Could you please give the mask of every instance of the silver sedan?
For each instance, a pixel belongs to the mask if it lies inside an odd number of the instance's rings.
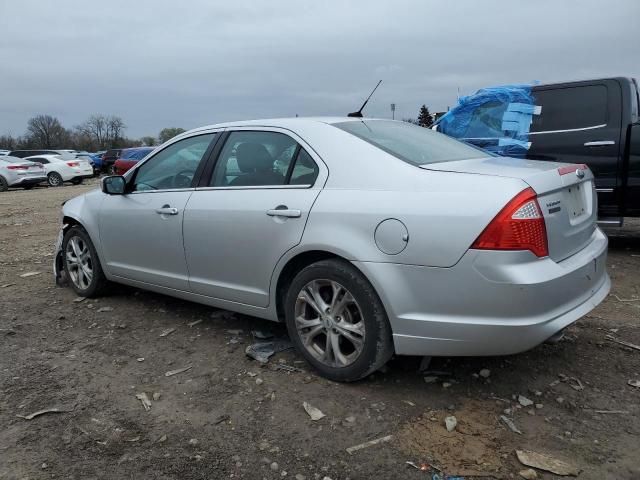
[[[159,147],[124,176],[104,177],[101,188],[66,202],[55,264],[57,281],[67,281],[79,296],[97,296],[113,281],[286,324],[293,343],[310,364],[328,378],[341,381],[359,380],[382,366],[393,354],[461,356],[510,354],[532,349],[587,313],[606,297],[611,283],[605,269],[607,239],[596,225],[596,198],[592,174],[586,166],[494,157],[436,132],[402,122],[346,118],[298,118],[222,124],[190,130]]]

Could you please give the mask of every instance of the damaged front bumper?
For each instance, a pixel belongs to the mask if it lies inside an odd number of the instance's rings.
[[[63,225],[59,231],[55,246],[54,254],[53,269],[54,277],[56,285],[60,286],[64,286],[66,283],[66,272],[64,269],[64,261],[63,257],[62,246],[64,235],[67,225]]]

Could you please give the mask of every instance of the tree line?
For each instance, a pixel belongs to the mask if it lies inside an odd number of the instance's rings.
[[[93,152],[113,148],[123,148],[141,146],[150,146],[162,143],[186,130],[176,127],[165,128],[160,131],[157,138],[152,136],[145,136],[138,139],[129,138],[125,135],[126,125],[122,118],[114,115],[94,114],[81,124],[70,128],[64,127],[58,118],[44,114],[40,114],[29,119],[25,133],[19,137],[8,134],[0,135],[0,148],[11,150],[20,149],[70,149]]]

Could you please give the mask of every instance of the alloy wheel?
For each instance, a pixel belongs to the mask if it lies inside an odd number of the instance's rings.
[[[82,290],[86,290],[90,286],[93,276],[93,263],[88,245],[83,239],[78,236],[73,236],[68,240],[65,253],[68,273],[72,281],[76,287]]]
[[[54,173],[48,176],[48,184],[53,187],[56,187],[62,184],[62,179],[59,175]]]
[[[295,305],[295,325],[300,338],[305,349],[315,358],[327,366],[336,367],[347,367],[357,360],[363,349],[365,342],[365,325],[362,311],[352,294],[342,285],[336,281],[325,279],[316,279],[306,284],[298,294]]]

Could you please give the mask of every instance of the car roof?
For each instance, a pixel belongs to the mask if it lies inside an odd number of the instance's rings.
[[[24,157],[24,160],[28,160],[32,158],[38,158],[53,159],[62,160],[61,155],[57,154],[39,154],[41,155],[35,154],[37,155],[27,156],[29,157]]]
[[[332,124],[353,121],[362,121],[382,120],[393,121],[388,119],[371,118],[365,117],[361,118],[351,117],[331,117],[298,117],[258,119],[241,121],[237,121],[213,124],[196,128],[182,134],[181,136],[199,131],[217,128],[244,127],[249,127],[253,126],[260,127],[278,127],[288,129],[292,129],[299,127],[323,124]]]

